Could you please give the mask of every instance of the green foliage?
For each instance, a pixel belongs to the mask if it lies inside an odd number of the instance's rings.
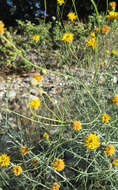
[[[49,30],[51,26],[51,23],[45,24],[44,21],[37,18],[35,19],[38,20],[39,20],[39,25],[34,24],[29,21],[23,22],[19,20],[16,22],[18,22],[18,26],[17,29],[21,36],[23,36],[26,41],[26,42],[21,41],[19,44],[22,44],[24,48],[29,49],[33,47],[34,49],[39,47],[40,44],[42,47],[45,46],[45,45],[50,43],[50,35]],[[32,36],[34,35],[38,35],[40,36],[40,40],[38,41],[37,42],[32,40]]]
[[[5,32],[5,34],[3,38],[1,38],[1,43],[0,47],[1,51],[0,64],[2,68],[5,68],[17,70],[20,66],[20,70],[24,69],[27,70],[31,69],[31,66],[26,64],[27,63],[23,63],[19,56],[20,54],[21,53],[26,56],[33,52],[37,51],[37,48],[42,47],[42,48],[46,48],[48,43],[49,45],[51,40],[50,37],[50,35],[49,30],[51,26],[51,23],[47,24],[47,26],[44,22],[40,22],[39,26],[34,24],[29,21],[25,22],[18,20],[18,26],[14,31],[12,27],[10,27],[10,32]],[[38,35],[40,36],[40,40],[39,41],[35,41],[32,39],[33,35]],[[7,38],[7,41],[5,41],[4,37]],[[16,48],[16,46],[19,50],[18,52]]]
[[[9,28],[9,32],[6,30],[0,37],[0,52],[1,50],[0,64],[1,68],[5,68],[15,70],[27,71],[32,68],[40,70],[44,80],[40,86],[33,74],[30,81],[31,89],[36,89],[38,94],[36,98],[40,100],[41,104],[38,109],[31,106],[31,91],[28,92],[29,97],[24,99],[20,98],[15,102],[15,100],[10,104],[9,92],[5,100],[7,100],[3,110],[1,107],[1,114],[3,114],[3,124],[0,129],[2,142],[5,145],[4,152],[10,156],[10,165],[7,167],[2,167],[0,159],[0,188],[11,190],[26,190],[30,189],[34,190],[43,189],[41,190],[51,189],[53,183],[60,183],[60,189],[69,190],[97,190],[101,189],[106,190],[113,190],[118,188],[118,166],[113,165],[114,158],[118,159],[118,144],[117,140],[118,134],[118,101],[117,97],[118,95],[117,82],[114,82],[114,73],[117,73],[118,68],[117,64],[118,58],[117,53],[117,44],[116,40],[117,34],[117,20],[111,22],[106,20],[105,15],[99,15],[96,6],[92,0],[95,13],[89,17],[89,22],[85,24],[78,20],[74,21],[69,20],[65,21],[59,19],[55,19],[51,22],[47,23],[43,20],[36,18],[39,24],[35,24],[30,21],[25,21],[17,20],[18,24],[17,28]],[[96,148],[90,149],[85,143],[88,134],[96,134],[101,144]],[[64,170],[60,171],[54,169],[52,164],[57,158],[63,160],[65,164]],[[23,171],[17,176],[12,170],[16,164],[22,167]],[[109,155],[105,148],[109,145],[113,145],[116,151]],[[77,130],[72,126],[75,121],[81,121],[82,128]],[[109,122],[102,122],[103,113],[107,113],[110,117]],[[68,38],[64,41],[62,38],[66,33],[73,34],[74,38]],[[15,119],[17,127],[13,127],[9,120],[11,116]],[[24,146],[28,149],[25,155],[20,149]],[[108,31],[102,32],[103,25],[108,25]],[[49,86],[44,87],[48,77],[52,79],[48,84]],[[52,86],[54,90],[52,94],[49,90]],[[112,99],[117,94],[115,104]],[[39,38],[33,38],[34,35],[38,35]],[[95,142],[95,139],[89,142],[90,144]],[[47,133],[48,137],[44,137],[44,133]],[[115,48],[115,54],[112,52]],[[23,107],[18,106],[23,104]]]
[[[13,37],[10,33],[11,32],[6,32],[5,37],[6,39],[7,37],[8,41],[5,41],[3,37],[1,40],[0,48],[1,54],[0,61],[1,69],[2,67],[6,69],[7,67],[16,68],[16,63],[18,56],[18,54],[13,47],[14,46],[17,44],[15,43],[13,38],[14,34],[13,33]],[[11,45],[12,43],[13,45],[13,46]]]

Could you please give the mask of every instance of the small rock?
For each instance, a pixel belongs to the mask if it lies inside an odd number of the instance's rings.
[[[118,77],[114,76],[113,79],[113,83],[117,83],[118,81]]]
[[[0,112],[0,122],[2,120],[2,116]]]
[[[1,93],[0,91],[0,99],[2,100],[3,97],[5,93],[3,90]]]
[[[39,85],[39,83],[36,79],[32,78],[30,81],[31,85],[35,86]]]
[[[7,92],[6,96],[9,98],[11,99],[9,100],[13,100],[16,96],[16,92],[14,90],[10,90],[12,91]]]
[[[31,89],[30,93],[32,94],[30,95],[37,96],[38,96],[38,92],[39,94],[38,89]]]
[[[51,135],[58,134],[59,132],[59,128],[55,127],[52,127],[54,128],[50,130],[49,133]]]
[[[4,80],[4,78],[0,76],[0,82],[3,82]]]

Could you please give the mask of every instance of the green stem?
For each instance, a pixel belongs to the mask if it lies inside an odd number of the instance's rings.
[[[91,0],[91,2],[95,9],[97,21],[99,29],[100,29],[100,24],[99,13],[96,5],[94,1],[95,0]]]
[[[47,4],[46,0],[44,0],[45,13],[44,16],[44,23],[46,19],[46,17],[47,13],[46,15],[47,11]]]
[[[60,120],[51,119],[51,118],[44,117],[40,115],[37,116],[36,113],[35,115],[33,111],[32,114],[41,119],[42,119],[55,122],[63,124],[64,124],[68,123]],[[42,122],[35,120],[21,114],[11,110],[7,109],[6,111],[12,113],[13,113],[19,116],[29,120],[33,122],[39,123],[43,123]]]
[[[77,19],[79,23],[79,19],[78,15],[75,4],[75,0],[72,0],[72,1],[74,8],[77,18]]]
[[[108,12],[108,0],[106,0],[106,15]]]

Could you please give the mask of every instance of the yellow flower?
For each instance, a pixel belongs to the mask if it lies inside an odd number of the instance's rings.
[[[105,51],[106,54],[109,54],[110,52],[107,48]]]
[[[74,130],[78,130],[82,129],[82,125],[80,121],[74,121],[72,126]]]
[[[115,166],[118,166],[118,158],[113,158],[112,164]]]
[[[118,94],[117,94],[112,98],[112,102],[117,105],[118,105]]]
[[[109,6],[112,7],[116,7],[117,3],[116,5],[116,2],[109,2]]]
[[[95,38],[95,33],[93,32],[89,35],[93,38]]]
[[[17,165],[16,164],[13,168],[13,172],[15,176],[17,176],[21,174],[22,172],[23,171],[21,166]]]
[[[1,20],[0,23],[0,34],[3,34],[5,30],[4,25],[4,24]]]
[[[38,109],[39,108],[41,103],[39,99],[37,98],[33,98],[35,99],[30,100],[30,105],[32,109]]]
[[[118,51],[113,49],[112,52],[112,54],[118,56]]]
[[[26,146],[22,146],[20,149],[22,155],[24,155],[28,153],[28,148]]]
[[[90,38],[92,39],[86,40],[87,47],[93,48],[94,50],[95,46],[95,38]]]
[[[85,140],[85,146],[89,149],[95,149],[99,147],[100,143],[97,135],[95,134],[90,133],[86,139]]]
[[[57,1],[60,6],[64,4],[64,0],[57,0]]]
[[[51,190],[59,190],[60,186],[59,184],[55,183],[54,183],[51,188]]]
[[[71,12],[67,15],[68,17],[71,21],[72,21],[77,19],[77,15],[76,17],[75,13]]]
[[[49,139],[49,135],[45,132],[43,135],[43,137]]]
[[[39,41],[40,39],[40,35],[33,35],[32,38],[34,41]]]
[[[64,33],[64,35],[63,35],[61,40],[65,42],[71,42],[73,40],[73,36],[75,36],[71,33]]]
[[[114,12],[117,4],[116,3],[116,2],[109,2],[109,6]]]
[[[108,123],[111,119],[109,115],[105,113],[102,115],[102,123]]]
[[[40,83],[41,79],[42,81],[42,76],[39,74],[34,74],[33,77],[35,79]]]
[[[1,20],[0,23],[0,27],[4,28],[4,24]]]
[[[118,12],[111,11],[110,10],[109,15],[106,16],[107,19],[112,19],[110,20],[118,19]]]
[[[94,32],[95,31],[96,34],[99,30],[99,28],[95,28]]]
[[[8,167],[10,164],[10,158],[11,157],[7,156],[7,154],[1,154],[0,157],[0,167]]]
[[[110,27],[107,25],[105,25],[101,28],[102,34],[106,34],[110,31]]]
[[[52,168],[53,166],[54,170],[61,171],[64,169],[65,165],[64,161],[61,159],[55,159],[57,160],[52,163]]]
[[[106,152],[108,156],[110,156],[114,154],[115,150],[114,146],[113,145],[109,145],[104,148],[104,152]]]

